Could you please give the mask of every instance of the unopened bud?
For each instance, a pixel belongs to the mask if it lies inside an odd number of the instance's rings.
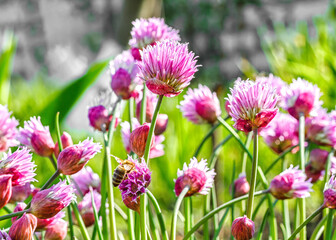
[[[72,138],[71,135],[66,132],[63,132],[62,137],[61,135],[62,148],[64,149],[69,146],[72,146],[73,144]],[[59,152],[59,146],[58,142],[56,142],[54,150],[54,155],[55,153],[56,158],[58,158]]]
[[[49,225],[46,229],[45,240],[64,240],[67,235],[67,222],[61,219],[58,219],[58,220]]]
[[[147,123],[144,123],[143,125],[139,127],[134,130],[133,131],[130,136],[130,146],[131,150],[135,153],[140,157],[142,157],[144,154],[145,149],[149,131],[150,127],[151,126]],[[153,137],[151,145],[153,144],[153,142],[154,138]]]
[[[136,213],[140,214],[140,198],[139,196],[136,200],[132,200],[132,197],[130,196],[123,198],[123,203],[124,201],[125,206],[132,210],[138,212]]]
[[[159,114],[157,118],[156,124],[155,126],[154,133],[156,136],[160,135],[166,130],[168,122],[168,115],[166,114]]]
[[[119,68],[112,77],[111,86],[112,90],[114,91],[116,95],[121,97],[123,99],[129,99],[131,96],[132,98],[132,91],[131,89],[132,79],[128,71],[122,68]]]
[[[0,175],[0,209],[4,207],[9,201],[12,195],[12,175],[8,174],[3,174],[5,175]]]
[[[34,131],[31,137],[31,144],[35,152],[39,155],[44,157],[48,157],[52,155],[55,145],[49,131],[41,131],[38,130]]]
[[[235,192],[234,192],[235,197],[239,197],[248,193],[250,189],[250,186],[246,178],[246,175],[244,174],[240,174],[238,178],[234,182]]]
[[[234,220],[232,224],[231,231],[232,235],[234,236],[236,240],[247,240],[252,239],[253,236],[255,232],[255,226],[254,222],[245,216],[243,217],[239,217]]]
[[[31,214],[24,213],[22,217],[14,222],[10,228],[9,231],[9,236],[10,236],[12,240],[24,240],[22,239],[28,240],[32,239],[34,231],[35,231],[37,223],[37,220],[35,216]]]

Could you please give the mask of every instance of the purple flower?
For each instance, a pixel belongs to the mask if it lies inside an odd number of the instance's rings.
[[[22,217],[15,221],[10,228],[8,233],[12,240],[15,240],[32,239],[35,229],[36,229],[37,221],[36,217],[31,214],[24,213]]]
[[[207,195],[212,187],[213,185],[215,174],[214,169],[210,170],[207,166],[207,161],[203,158],[199,163],[195,157],[190,159],[190,163],[188,166],[184,163],[182,171],[178,169],[177,176],[178,177],[175,181],[175,195],[179,196],[183,189],[187,186],[189,186],[189,190],[186,195],[186,197],[191,196],[197,193],[203,195]]]
[[[53,217],[64,208],[68,206],[70,203],[76,199],[73,187],[69,185],[67,185],[65,181],[62,181],[55,185],[54,185],[48,189],[43,190],[36,193],[32,198],[30,211],[38,218],[43,219],[47,219]]]
[[[244,173],[243,173],[239,175],[238,180],[237,178],[234,182],[234,186],[235,190],[234,193],[235,197],[239,197],[248,193],[250,189],[250,187],[249,183],[246,178],[246,174]]]
[[[278,97],[275,92],[275,89],[269,85],[251,81],[250,80],[242,81],[239,77],[230,93],[226,99],[228,102],[227,108],[229,109],[229,113],[233,119],[234,123],[234,127],[240,131],[249,132],[256,128],[266,127],[270,121],[274,118],[278,111],[277,105]]]
[[[316,110],[320,108],[323,102],[320,99],[321,95],[320,89],[315,85],[305,80],[298,78],[292,82],[289,86],[285,95],[284,102],[284,108],[294,117],[298,119],[300,114],[304,114],[305,117],[316,115]]]
[[[18,149],[13,153],[4,154],[2,159],[0,162],[0,174],[8,174],[12,175],[12,186],[25,185],[23,184],[29,183],[33,181],[37,181],[33,178],[36,174],[34,173],[35,169],[35,165],[32,161],[32,156],[27,148],[23,147],[25,148],[20,148]]]
[[[312,190],[311,187],[312,187],[311,180],[306,180],[306,175],[302,170],[298,170],[298,167],[293,168],[291,164],[290,168],[284,171],[278,175],[271,181],[270,186],[270,192],[275,198],[280,199],[302,198],[309,197]]]
[[[199,84],[198,88],[192,89],[188,89],[187,93],[188,94],[184,95],[184,100],[180,102],[180,106],[178,106],[183,114],[184,117],[196,124],[207,123],[214,123],[221,114],[220,104],[218,99],[216,93],[212,93],[210,89],[206,86]]]
[[[298,121],[290,115],[279,112],[274,118],[268,125],[268,126],[260,130],[260,134],[263,138],[266,144],[274,151],[279,154],[291,147],[296,145],[299,143],[298,132]]]
[[[39,155],[42,156],[47,157],[52,156],[55,145],[49,131],[49,127],[44,127],[41,122],[40,117],[32,117],[31,116],[30,121],[25,121],[24,124],[24,128],[20,128],[20,132],[17,138],[23,144],[30,147],[32,149]]]
[[[326,183],[323,194],[324,194],[324,206],[331,209],[335,209],[336,207],[336,178],[334,174],[330,179],[328,183]]]
[[[147,192],[147,188],[149,185],[151,181],[151,173],[145,162],[142,161],[141,163],[129,156],[128,155],[128,160],[134,163],[135,165],[135,170],[129,173],[127,177],[127,179],[125,179],[120,183],[119,188],[121,192],[123,200],[129,198],[134,202],[136,202],[138,197],[143,194]]]
[[[7,107],[0,104],[0,152],[2,152],[7,151],[9,147],[13,147],[17,145],[18,145],[18,143],[16,139],[17,131],[16,127],[17,127],[19,123],[18,122],[14,117],[10,118],[11,112],[8,111]]]
[[[87,166],[75,174],[74,173],[71,177],[74,183],[74,186],[76,190],[77,195],[86,194],[90,191],[90,187],[91,187],[95,190],[100,191],[100,179],[98,174],[94,173],[92,169],[88,166]]]
[[[188,45],[173,41],[166,41],[162,42],[158,42],[155,46],[147,46],[141,53],[142,61],[137,63],[140,70],[139,77],[145,81],[148,89],[155,94],[171,97],[175,96],[181,93],[184,88],[188,86],[193,78],[198,66],[196,64],[197,60],[193,52],[188,52]]]
[[[4,207],[9,201],[11,197],[12,193],[12,175],[6,174],[0,174],[0,209]]]
[[[94,157],[101,149],[101,145],[98,143],[94,143],[93,140],[88,138],[82,142],[79,143],[75,145],[70,146],[64,149],[59,155],[57,161],[57,166],[59,171],[63,174],[67,175],[71,175],[76,173],[82,169],[90,159]]]
[[[33,190],[33,184],[32,186],[30,182],[28,182],[23,185],[14,186],[12,189],[12,195],[10,201],[11,203],[25,201],[31,194]]]
[[[127,99],[138,96],[136,87],[141,83],[141,80],[136,76],[139,71],[136,61],[129,50],[127,50],[118,55],[115,59],[110,62],[110,70],[112,79],[111,83],[111,87],[115,94],[123,99]]]
[[[61,219],[58,219],[58,220],[49,225],[48,226],[46,229],[45,236],[45,240],[62,240],[66,238],[68,229],[67,227],[68,223],[65,221]]]
[[[80,213],[82,217],[86,227],[92,226],[94,224],[95,220],[92,204],[91,192],[88,192],[84,197],[82,201],[78,204],[78,208]],[[100,209],[101,203],[101,196],[98,192],[94,190],[93,192],[95,205],[98,210]]]
[[[232,224],[231,231],[232,234],[236,240],[247,240],[252,239],[255,232],[255,226],[254,222],[245,216],[243,217],[239,217],[234,220]]]
[[[170,27],[165,24],[164,19],[158,18],[153,18],[145,19],[141,18],[136,20],[132,22],[133,26],[131,33],[131,37],[132,37],[129,41],[129,45],[133,48],[143,48],[158,41],[169,40],[173,40],[180,41],[180,37],[177,30]]]

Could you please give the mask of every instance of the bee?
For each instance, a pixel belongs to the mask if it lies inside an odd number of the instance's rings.
[[[118,159],[116,157],[116,159],[119,164],[114,171],[112,180],[113,182],[113,186],[116,187],[125,179],[127,179],[127,174],[128,174],[134,170],[135,170],[135,165],[132,161],[128,160],[124,160]]]

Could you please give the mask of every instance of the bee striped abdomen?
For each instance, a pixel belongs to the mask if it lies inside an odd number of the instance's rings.
[[[113,182],[113,186],[116,187],[120,184],[125,177],[126,173],[126,171],[123,167],[119,166],[115,169],[112,180]]]

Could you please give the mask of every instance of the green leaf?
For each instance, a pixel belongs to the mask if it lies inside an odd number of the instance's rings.
[[[7,105],[8,103],[9,92],[10,86],[10,80],[12,69],[13,61],[15,54],[16,50],[17,40],[12,32],[8,31],[6,31],[4,35],[2,51],[1,50],[0,61],[0,104],[2,104]]]
[[[51,129],[54,129],[54,117],[57,112],[60,112],[60,122],[62,122],[73,107],[84,93],[96,80],[105,69],[109,61],[109,60],[102,61],[92,64],[86,74],[79,78],[73,81],[62,89],[56,92],[53,97],[50,97],[50,100],[41,111],[38,115],[40,115],[43,120],[45,125],[49,125]]]

